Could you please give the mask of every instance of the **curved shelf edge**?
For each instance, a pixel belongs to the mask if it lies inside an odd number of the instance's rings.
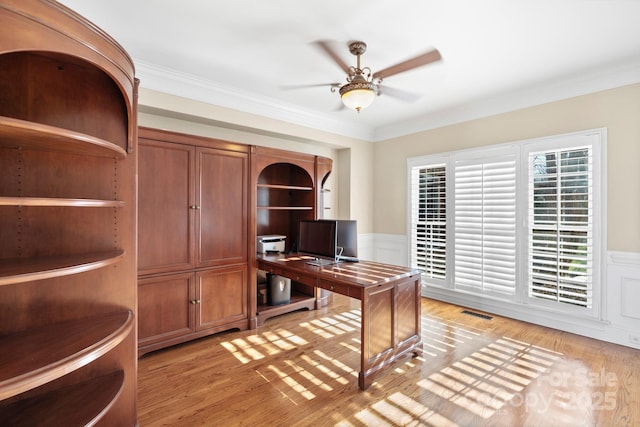
[[[124,257],[126,251],[120,250],[104,252],[83,255],[34,259],[22,259],[4,260],[0,261],[0,286],[71,275],[101,268],[117,263]]]
[[[257,209],[266,210],[312,210],[313,208],[309,206],[293,207],[295,206],[257,206]]]
[[[257,188],[271,189],[278,190],[289,190],[308,191],[312,191],[314,187],[300,186],[285,185],[271,184],[257,184]]]
[[[105,157],[125,158],[127,154],[123,148],[110,142],[87,134],[43,124],[4,116],[0,116],[0,146],[19,149],[26,148],[44,150],[67,152]]]
[[[0,405],[0,418],[8,425],[22,426],[41,425],[94,425],[105,415],[119,397],[123,389],[125,376],[124,372],[120,370],[73,385],[59,388],[44,394],[13,402],[6,405]]]
[[[90,363],[113,349],[125,339],[133,329],[134,323],[133,313],[127,310],[91,318],[87,318],[69,322],[63,322],[24,332],[16,333],[0,338],[0,366],[4,367],[0,374],[0,400],[6,399],[55,380]],[[15,358],[16,353],[24,357]]]
[[[124,201],[112,200],[86,199],[62,198],[30,197],[4,197],[0,197],[0,206],[30,206],[53,207],[111,207],[120,208],[125,206]]]

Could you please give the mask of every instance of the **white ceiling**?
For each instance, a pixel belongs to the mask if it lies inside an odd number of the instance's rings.
[[[60,0],[112,35],[131,55],[143,87],[345,135],[373,141],[640,81],[640,0],[374,0],[364,1],[336,0]],[[444,59],[440,62],[387,78],[385,85],[422,95],[418,102],[408,103],[383,95],[359,114],[345,109],[335,111],[340,105],[339,95],[325,86],[283,91],[282,86],[342,82],[346,77],[341,69],[311,43],[318,40],[334,40],[347,64],[355,64],[355,57],[349,53],[345,43],[353,39],[366,41],[368,47],[361,64],[377,71],[437,47]]]

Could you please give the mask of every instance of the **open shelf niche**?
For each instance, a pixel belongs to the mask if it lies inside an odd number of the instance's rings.
[[[320,189],[316,184],[324,181],[330,172],[332,163],[331,159],[263,147],[255,147],[254,178],[256,193],[256,236],[267,235],[286,235],[285,252],[295,251],[298,237],[298,228],[300,220],[321,218],[323,214],[319,213]],[[271,306],[266,304],[262,293],[256,291],[256,325],[261,325],[270,317],[302,309],[314,309],[320,306],[321,293],[312,283],[300,277],[300,281],[292,282],[290,304]],[[260,289],[264,284],[257,282],[265,279],[264,271],[256,274],[256,286]]]

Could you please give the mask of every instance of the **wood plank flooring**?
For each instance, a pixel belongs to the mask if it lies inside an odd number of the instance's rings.
[[[463,312],[463,308],[427,299],[422,300],[424,354],[417,358],[406,357],[378,377],[368,391],[358,389],[360,302],[334,294],[334,302],[323,310],[295,312],[271,319],[256,330],[224,333],[146,355],[139,362],[138,414],[140,426],[457,426],[640,426],[640,351],[497,316],[487,319]]]

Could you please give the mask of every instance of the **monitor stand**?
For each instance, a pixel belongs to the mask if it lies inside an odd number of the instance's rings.
[[[318,258],[313,259],[315,260],[307,261],[307,264],[316,266],[320,267],[332,265],[336,264],[336,261],[334,260]]]

